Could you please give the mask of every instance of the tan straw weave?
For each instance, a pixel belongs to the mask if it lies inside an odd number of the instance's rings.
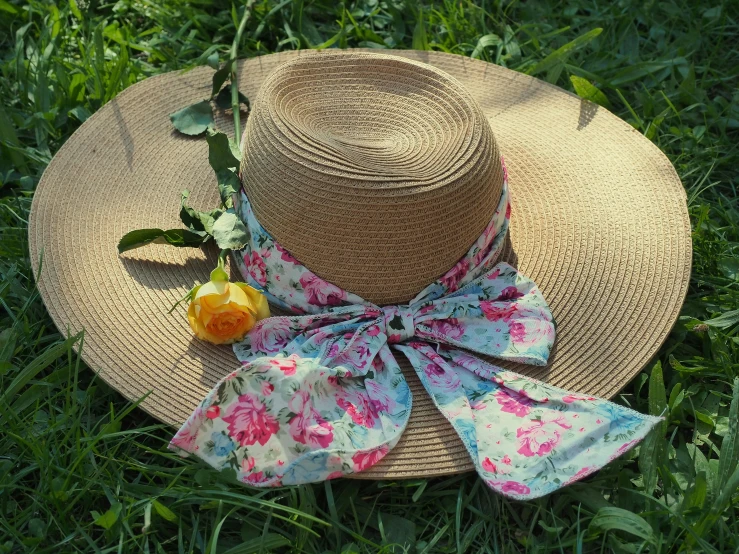
[[[466,248],[474,238],[475,220],[491,210],[484,189],[494,196],[499,177],[482,160],[444,178],[442,173],[469,152],[468,161],[486,149],[480,120],[468,93],[488,120],[508,167],[512,206],[510,244],[505,257],[537,282],[552,308],[558,326],[556,348],[547,367],[505,365],[570,390],[611,397],[641,370],[665,339],[678,314],[687,289],[691,258],[690,230],[684,190],[670,162],[650,141],[606,110],[542,81],[483,62],[436,52],[394,51],[394,55],[430,64],[463,84],[466,94],[435,70],[378,57],[384,73],[398,78],[358,79],[355,50],[341,53],[287,52],[248,60],[240,64],[241,90],[252,99],[270,74],[283,63],[306,57],[315,69],[304,76],[313,88],[307,91],[297,78],[280,104],[270,99],[273,137],[301,146],[297,159],[330,159],[337,165],[316,164],[299,178],[297,164],[287,164],[290,174],[282,174],[288,150],[255,152],[250,146],[246,176],[261,222],[310,269],[341,285],[354,283],[374,299],[408,298],[453,263],[453,251]],[[179,193],[189,188],[193,206],[204,209],[217,206],[218,196],[204,140],[184,137],[173,131],[168,114],[209,96],[212,69],[199,68],[189,72],[162,74],[130,87],[92,116],[59,150],[38,185],[30,220],[30,248],[40,292],[61,332],[86,330],[83,358],[106,381],[131,400],[152,391],[141,407],[162,421],[179,426],[219,379],[237,366],[230,347],[217,347],[193,338],[183,311],[166,312],[194,283],[205,281],[216,262],[216,252],[151,245],[118,257],[116,243],[127,230],[150,227],[179,227]],[[395,450],[360,477],[395,478],[441,475],[472,469],[467,452],[407,366],[403,366],[415,397],[409,427]],[[252,182],[247,178],[253,164],[275,162],[275,174],[268,182]],[[336,143],[331,152],[320,153],[310,135],[326,131]],[[333,121],[330,132],[322,126],[321,111],[340,110],[345,123]],[[361,223],[336,214],[347,214],[370,223],[375,244],[361,239]],[[315,88],[337,91],[333,102],[318,98]],[[230,114],[219,114],[216,124],[227,130]],[[474,171],[490,180],[475,187]],[[252,121],[249,142],[259,136]],[[273,79],[292,79],[288,70]],[[372,156],[359,155],[376,144]],[[451,144],[448,153],[435,140]],[[332,205],[321,199],[330,190]],[[418,277],[414,290],[405,284]],[[346,95],[345,83],[356,88]]]
[[[348,55],[341,51],[314,57],[302,57],[278,68],[262,85],[246,129],[243,147],[242,181],[261,225],[302,263],[323,278],[376,304],[395,304],[411,300],[420,290],[450,269],[483,232],[499,202],[503,180],[500,155],[483,112],[459,82],[435,67],[386,55],[363,53]]]

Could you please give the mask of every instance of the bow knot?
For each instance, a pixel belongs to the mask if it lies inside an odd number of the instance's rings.
[[[259,355],[290,354],[320,358],[322,363],[337,366],[345,364],[365,372],[376,363],[387,364],[390,352],[381,353],[387,344],[405,352],[405,347],[426,343],[459,347],[481,354],[534,365],[545,365],[554,339],[554,327],[550,310],[535,284],[508,264],[500,263],[487,273],[457,291],[434,299],[416,298],[409,305],[379,307],[371,305],[340,306],[321,313],[295,317],[275,317],[261,320],[235,349],[240,359],[253,359]]]
[[[400,343],[413,337],[415,333],[415,327],[413,311],[410,306],[387,306],[382,308],[382,311],[386,329],[387,338],[388,344],[395,344]]]

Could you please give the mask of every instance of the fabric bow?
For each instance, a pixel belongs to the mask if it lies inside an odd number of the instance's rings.
[[[398,442],[409,420],[412,400],[410,390],[392,350],[399,351],[407,358],[441,413],[448,419],[466,447],[479,474],[491,488],[511,498],[535,498],[588,475],[636,444],[660,420],[595,397],[572,393],[491,365],[469,352],[536,365],[545,365],[556,336],[551,312],[536,284],[506,263],[493,265],[502,247],[510,213],[506,186],[490,225],[460,263],[405,306],[378,307],[317,277],[285,251],[258,223],[242,191],[237,207],[251,234],[250,242],[239,258],[239,267],[253,285],[262,287],[272,303],[306,314],[261,320],[234,350],[244,366],[221,380],[171,441],[174,448],[197,455],[216,468],[233,468],[243,482],[258,486],[277,486],[321,481],[367,469],[382,459]]]

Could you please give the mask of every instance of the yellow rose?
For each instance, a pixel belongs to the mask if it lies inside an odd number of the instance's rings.
[[[259,291],[244,283],[229,283],[226,272],[219,266],[211,273],[211,281],[195,288],[190,293],[191,302],[188,311],[188,317],[191,328],[197,337],[215,344],[230,344],[241,340],[257,321],[270,316],[267,300]]]

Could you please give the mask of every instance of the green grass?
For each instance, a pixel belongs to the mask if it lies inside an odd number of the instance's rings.
[[[739,552],[739,384],[739,207],[737,197],[739,157],[739,3],[732,0],[711,5],[691,0],[640,1],[573,0],[564,4],[537,0],[477,3],[461,0],[422,4],[408,1],[258,0],[238,52],[247,57],[292,48],[361,46],[435,49],[477,57],[534,75],[605,104],[657,144],[671,158],[688,192],[694,249],[692,281],[682,316],[657,358],[625,390],[619,399],[644,412],[661,412],[666,405],[669,420],[650,441],[586,481],[536,502],[516,503],[492,494],[473,474],[443,479],[389,482],[340,481],[260,493],[229,483],[224,477],[193,462],[183,461],[164,449],[172,433],[95,378],[71,349],[84,337],[66,339],[53,326],[35,290],[28,257],[26,227],[33,189],[53,154],[83,120],[127,86],[153,74],[203,63],[213,51],[226,58],[243,8],[220,1],[151,0],[83,1],[0,0],[0,397],[0,552],[452,552]]]

